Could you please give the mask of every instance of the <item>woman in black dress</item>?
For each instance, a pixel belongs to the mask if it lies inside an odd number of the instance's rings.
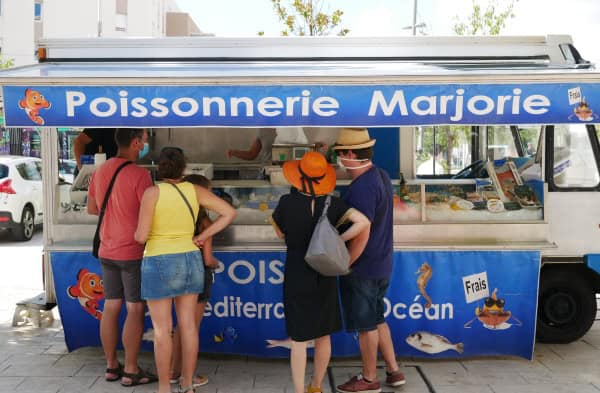
[[[279,237],[285,238],[287,249],[284,277],[284,303],[286,330],[292,341],[290,358],[292,377],[296,393],[304,393],[307,341],[315,339],[314,362],[314,373],[306,392],[311,393],[321,392],[321,386],[331,354],[330,334],[340,330],[342,326],[338,296],[337,277],[323,276],[309,266],[304,259],[313,230],[323,210],[326,198],[335,188],[335,170],[320,153],[308,152],[299,160],[286,162],[283,167],[283,172],[286,179],[293,187],[290,193],[281,197],[272,217],[275,229]],[[335,225],[350,221],[350,226],[341,236],[344,241],[352,239],[362,232],[369,231],[370,224],[367,218],[357,210],[348,207],[340,198],[332,197],[327,213],[330,222]],[[359,256],[351,252],[351,262]]]

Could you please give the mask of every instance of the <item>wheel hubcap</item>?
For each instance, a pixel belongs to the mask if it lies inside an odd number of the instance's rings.
[[[544,316],[550,324],[557,325],[563,325],[573,320],[577,314],[577,301],[570,293],[559,292],[551,295],[547,298],[543,308],[544,312]]]
[[[26,209],[23,219],[24,233],[27,238],[31,237],[33,233],[34,227],[33,217],[31,211]]]

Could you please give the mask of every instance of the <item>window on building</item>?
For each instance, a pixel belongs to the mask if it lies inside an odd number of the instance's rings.
[[[127,15],[128,13],[128,0],[116,0],[116,13],[122,15]]]
[[[115,29],[116,31],[125,32],[127,31],[128,0],[116,0],[116,14]]]
[[[41,20],[42,14],[42,3],[40,2],[35,2],[34,5],[34,19],[37,21]]]

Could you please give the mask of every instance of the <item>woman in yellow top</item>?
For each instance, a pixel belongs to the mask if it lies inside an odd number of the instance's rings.
[[[162,150],[158,166],[158,175],[163,179],[163,183],[147,189],[142,198],[138,226],[135,235],[135,240],[146,245],[142,264],[141,297],[147,301],[154,330],[154,351],[159,380],[159,393],[171,392],[169,377],[170,362],[172,354],[172,342],[171,333],[173,329],[171,309],[174,301],[180,331],[183,351],[183,361],[181,379],[182,393],[193,392],[192,380],[196,365],[198,349],[198,333],[194,317],[198,296],[204,289],[204,265],[201,252],[198,248],[202,246],[206,240],[226,227],[235,217],[235,210],[227,203],[204,188],[181,180],[186,163],[181,150],[172,147]],[[218,213],[219,217],[198,235],[194,236],[195,225],[200,206]]]

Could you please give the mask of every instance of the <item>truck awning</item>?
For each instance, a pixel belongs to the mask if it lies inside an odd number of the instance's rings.
[[[161,84],[185,81],[190,83],[254,81],[270,82],[279,81],[303,81],[312,80],[327,83],[344,81],[360,83],[368,80],[372,82],[390,80],[401,82],[431,81],[440,83],[450,81],[536,81],[600,80],[600,73],[592,69],[577,69],[566,67],[550,66],[544,62],[523,60],[479,61],[462,60],[460,61],[412,62],[384,60],[356,61],[286,61],[202,62],[86,62],[44,63],[0,71],[0,81],[3,85],[27,83],[32,85],[52,83],[61,84],[75,81],[88,84],[113,84],[117,83],[144,84],[150,83]]]

